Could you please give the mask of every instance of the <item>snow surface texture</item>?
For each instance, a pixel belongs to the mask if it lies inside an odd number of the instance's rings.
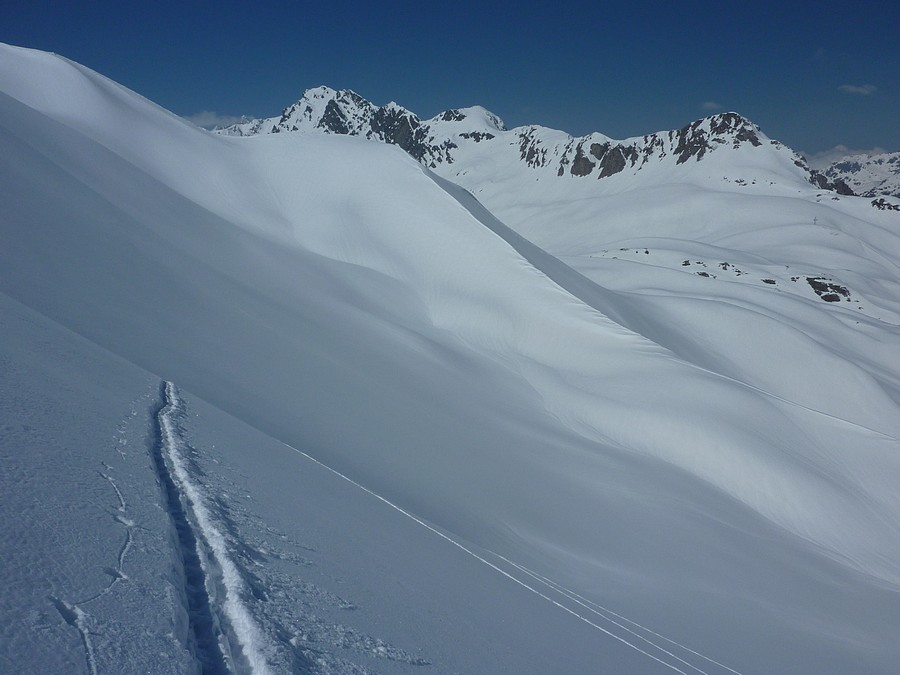
[[[0,52],[0,270],[3,329],[1,545],[11,579],[2,596],[2,669],[33,672],[216,669],[264,672],[892,672],[900,659],[900,455],[897,212],[812,187],[789,151],[764,139],[719,147],[699,161],[659,162],[599,179],[523,164],[518,145],[505,152],[460,151],[434,175],[395,146],[311,131],[233,138],[205,133],[90,70],[53,55],[3,46]],[[501,122],[479,110],[478,132],[503,134]]]

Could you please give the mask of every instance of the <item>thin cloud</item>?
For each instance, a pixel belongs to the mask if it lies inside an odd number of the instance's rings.
[[[203,111],[187,116],[183,118],[202,128],[211,129],[215,127],[224,127],[244,121],[246,117],[238,116],[221,115],[212,111]]]
[[[837,88],[842,92],[850,94],[866,95],[870,95],[876,91],[877,87],[871,84],[857,85],[843,84]]]
[[[706,101],[701,104],[701,107],[703,110],[712,112],[723,109],[723,106],[717,102],[713,101]]]

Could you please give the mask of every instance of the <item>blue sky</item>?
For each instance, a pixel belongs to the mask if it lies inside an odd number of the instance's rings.
[[[57,52],[95,69],[185,117],[205,110],[220,115],[272,116],[297,99],[306,88],[322,84],[354,90],[378,105],[393,100],[427,118],[447,108],[482,104],[513,125],[537,123],[579,134],[597,131],[619,138],[677,127],[719,110],[737,110],[758,124],[766,134],[804,152],[817,153],[839,144],[855,149],[900,150],[900,7],[891,2],[687,2],[669,3],[613,2],[430,3],[416,2],[170,2],[33,0],[0,3],[0,41]]]

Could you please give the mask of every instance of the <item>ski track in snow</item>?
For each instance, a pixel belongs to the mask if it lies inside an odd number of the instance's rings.
[[[155,418],[158,435],[156,451],[157,468],[168,500],[169,513],[177,534],[184,568],[185,585],[184,592],[191,616],[191,626],[197,649],[201,651],[197,656],[215,671],[234,670],[232,647],[237,647],[251,673],[266,674],[271,672],[265,656],[266,647],[263,635],[241,598],[244,590],[244,582],[237,567],[229,555],[227,541],[215,524],[204,502],[200,486],[193,479],[184,456],[186,446],[177,420],[184,410],[184,404],[173,382],[162,382],[159,405]],[[237,644],[229,644],[229,637],[219,629],[219,611],[230,628],[230,636]],[[221,604],[211,586],[211,575],[222,585]]]
[[[693,665],[656,643],[650,638],[642,636],[600,612],[600,609],[652,635],[732,673],[740,674],[736,671],[683,645],[622,616],[584,599],[560,585],[532,572],[523,566],[495,553],[490,553],[540,583],[551,591],[577,603],[608,624],[619,628],[650,645],[664,655],[660,658],[596,622],[596,620],[583,615],[512,574],[419,518],[366,487],[304,452],[286,443],[282,444],[288,448],[377,499],[396,511],[445,540],[465,553],[546,601],[568,613],[602,633],[620,642],[635,651],[673,671],[688,675],[686,671],[665,660],[665,656],[669,656],[693,671],[708,675],[708,673]]]
[[[589,611],[626,631],[632,635],[656,648],[694,670],[705,675],[709,675],[707,672],[688,662],[631,629],[605,615],[610,615],[685,651],[729,672],[741,675],[739,672],[678,642],[664,636],[605,607],[594,602],[538,573],[499,554],[492,552],[493,555],[514,567],[549,588],[572,600]]]

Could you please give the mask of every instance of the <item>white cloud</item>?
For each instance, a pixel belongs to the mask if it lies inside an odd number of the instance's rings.
[[[714,112],[715,111],[720,110],[724,107],[717,102],[709,100],[711,101],[706,101],[701,104],[701,108],[706,111]]]
[[[217,126],[222,127],[238,123],[246,119],[244,116],[237,116],[221,115],[212,111],[202,111],[183,118],[200,127],[210,129]]]
[[[870,84],[858,85],[843,84],[837,88],[842,92],[850,94],[869,95],[873,93],[877,90],[876,86]]]
[[[847,156],[862,155],[870,156],[885,153],[885,149],[880,147],[876,147],[867,150],[859,149],[852,149],[842,144],[839,144],[832,148],[824,151],[812,154],[801,153],[805,156],[810,167],[821,170],[826,168],[835,162],[840,160]]]

